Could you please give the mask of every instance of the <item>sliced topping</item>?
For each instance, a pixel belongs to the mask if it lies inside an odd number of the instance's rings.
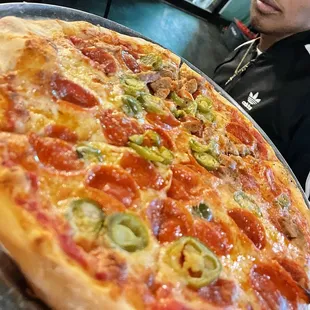
[[[197,141],[198,140],[191,139],[189,145],[193,153],[193,155],[199,164],[208,170],[211,171],[218,169],[220,167],[220,163],[218,162],[217,157],[219,154],[219,148],[218,144],[214,141],[211,141],[208,145],[204,145]]]
[[[129,140],[129,137],[135,134],[142,134],[143,130],[137,121],[127,118],[123,113],[114,112],[111,110],[105,110],[100,116],[100,121],[103,126],[103,130],[104,134],[107,139],[111,144],[119,146],[126,146]]]
[[[165,185],[165,181],[163,177],[157,172],[155,166],[151,163],[143,158],[140,157],[128,152],[126,152],[121,159],[120,164],[126,171],[128,171],[140,187],[141,189],[152,188],[158,190],[162,189]]]
[[[134,56],[127,51],[123,50],[122,49],[121,54],[122,59],[127,67],[134,73],[139,73],[141,70],[139,65],[137,61]]]
[[[158,162],[164,164],[171,164],[174,158],[173,153],[163,146],[159,147],[148,147],[139,145],[135,143],[130,142],[129,141],[128,146],[135,150],[140,156],[147,160],[153,161],[154,162]]]
[[[242,126],[236,123],[231,123],[226,126],[226,131],[235,137],[242,143],[246,145],[252,145],[254,141],[254,139],[252,135],[250,133],[245,126]]]
[[[254,265],[251,271],[250,276],[252,286],[261,302],[264,309],[288,309],[295,308],[298,298],[299,297],[307,301],[308,303],[308,299],[301,288],[299,288],[289,274],[284,271],[279,265],[271,262],[267,264]]]
[[[145,110],[150,113],[163,114],[165,113],[162,100],[158,97],[147,94],[143,95],[142,95],[138,98],[142,105]]]
[[[92,146],[85,143],[81,143],[76,147],[76,151],[78,155],[78,157],[82,159],[88,163],[98,163],[103,162],[103,156],[101,151],[100,150],[93,147]]]
[[[81,86],[65,78],[55,75],[51,83],[52,91],[53,96],[58,99],[67,101],[77,105],[84,108],[91,108],[95,106],[99,105],[99,103],[95,96],[87,90]]]
[[[256,192],[259,190],[259,186],[255,177],[248,172],[243,170],[239,170],[239,178],[241,182],[243,190],[250,192]]]
[[[201,143],[195,139],[191,139],[189,143],[190,148],[193,152],[200,153],[208,153],[214,157],[215,158],[217,158],[220,154],[219,147],[218,143],[213,140],[212,140],[206,145]]]
[[[190,310],[189,308],[185,306],[181,303],[175,300],[171,300],[171,299],[166,300],[164,299],[163,303],[161,303],[158,301],[157,300],[156,304],[152,305],[151,310]]]
[[[200,288],[218,279],[222,268],[221,264],[217,257],[206,247],[196,239],[191,237],[182,237],[169,246],[166,252],[165,259],[164,257],[166,263],[171,266],[186,283],[188,285],[194,288]]]
[[[170,199],[167,199],[163,201],[157,200],[151,202],[147,210],[147,216],[151,223],[154,236],[161,242],[170,242],[179,238],[183,236],[188,236],[193,234],[193,226],[192,217],[188,210],[181,205],[174,201]]]
[[[90,249],[92,245],[97,238],[99,233],[103,226],[103,221],[105,216],[100,206],[96,201],[89,199],[76,199],[71,202],[66,213],[69,223],[73,231],[74,236],[74,240],[85,249]]]
[[[197,105],[196,101],[192,100],[186,100],[185,103],[185,108],[184,106],[183,110],[187,115],[195,117],[197,110]]]
[[[98,189],[114,197],[121,202],[126,206],[130,206],[132,204],[133,200],[139,197],[139,193],[137,185],[129,173],[122,169],[116,167],[110,166],[99,166],[92,169],[87,178],[86,182],[88,186]]]
[[[308,289],[309,285],[309,282],[308,277],[304,268],[301,264],[299,264],[296,262],[284,257],[280,257],[278,261],[283,268],[291,275],[293,279],[301,288]]]
[[[127,77],[122,80],[122,84],[125,94],[130,95],[134,97],[137,97],[147,92],[146,86],[144,82],[135,78],[136,77]]]
[[[230,236],[231,236],[229,229],[223,224],[218,222],[218,223],[211,221],[210,222],[203,220],[196,220],[195,223],[196,237],[218,255],[226,255],[230,253],[233,247],[233,244]]]
[[[173,153],[168,149],[162,145],[161,138],[156,132],[151,130],[147,130],[143,135],[134,135],[128,138],[130,141],[128,145],[132,148],[142,157],[148,160],[155,162],[159,162],[165,164],[171,164],[174,158]]]
[[[159,55],[154,53],[150,53],[150,54],[143,56],[139,59],[140,63],[141,63],[145,66],[152,70],[156,70],[156,71],[161,69],[162,67],[163,62],[162,61],[162,57]]]
[[[208,205],[204,204],[206,203],[201,203],[197,206],[194,206],[192,209],[192,211],[193,215],[197,216],[208,221],[211,221],[213,217],[212,212]]]
[[[171,167],[173,175],[171,185],[167,195],[171,198],[178,200],[189,200],[196,197],[200,195],[202,191],[202,185],[200,180],[200,176],[196,172],[185,165],[178,164]]]
[[[159,127],[154,127],[153,126],[152,131],[156,133],[160,136],[160,145],[163,146],[164,146],[169,149],[174,149],[175,145],[174,146],[174,142],[170,136],[169,132]]]
[[[255,215],[248,211],[243,209],[234,209],[228,211],[228,215],[232,218],[241,231],[250,239],[257,248],[261,250],[262,249],[266,246],[266,239],[265,230],[263,226],[260,221]]]
[[[289,195],[285,193],[281,193],[275,200],[275,203],[280,207],[287,210],[289,209],[291,205],[291,201]]]
[[[44,130],[46,136],[53,138],[57,138],[65,141],[74,143],[78,140],[78,136],[68,128],[64,126],[55,124],[50,124],[52,125],[48,125]]]
[[[107,217],[105,222],[105,226],[109,237],[113,243],[122,249],[129,252],[135,252],[143,249],[148,246],[149,241],[149,237],[147,229],[145,225],[140,218],[132,214],[126,213],[117,213]]]
[[[146,116],[146,118],[149,122],[161,127],[162,128],[167,130],[171,130],[171,129],[180,125],[180,123],[171,113],[163,114],[152,113],[148,113]]]
[[[213,107],[213,103],[211,99],[207,97],[205,97],[201,95],[199,95],[195,100],[197,103],[197,108],[199,112],[203,114],[207,114],[211,112],[212,112]]]
[[[143,136],[143,142],[140,144],[151,147],[152,146],[160,146],[161,144],[161,139],[160,135],[156,132],[152,130],[146,130],[146,131]]]
[[[85,47],[81,49],[81,52],[86,56],[97,63],[101,65],[100,66],[106,74],[111,75],[115,74],[117,70],[117,65],[116,61],[113,56],[102,48],[101,48],[93,46],[89,47]]]
[[[170,97],[176,105],[177,107],[184,108],[186,105],[184,101],[181,97],[178,96],[176,92],[171,92]]]
[[[224,279],[218,279],[217,281],[201,288],[198,291],[199,296],[205,300],[206,301],[218,307],[226,307],[231,306],[235,303],[237,296],[237,292],[238,292],[236,284],[233,281]]]
[[[234,199],[241,207],[250,211],[256,215],[260,217],[262,216],[261,210],[252,197],[251,197],[242,191],[238,191],[234,193]]]
[[[143,109],[142,110],[141,104],[139,101],[132,96],[128,95],[123,95],[122,98],[123,104],[122,109],[125,114],[132,117],[141,118]]]
[[[44,165],[48,167],[52,167],[58,170],[65,171],[73,171],[77,170],[82,169],[84,165],[82,161],[79,159],[75,150],[70,144],[64,141],[59,139],[49,138],[45,138],[39,137],[34,134],[30,134],[29,141],[34,149],[40,162]]]
[[[198,163],[205,168],[210,171],[216,170],[219,168],[220,164],[213,156],[207,153],[193,153],[194,156]]]

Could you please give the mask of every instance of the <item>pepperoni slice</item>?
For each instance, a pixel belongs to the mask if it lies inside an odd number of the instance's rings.
[[[279,264],[291,275],[294,281],[298,283],[301,287],[306,288],[308,288],[308,278],[306,272],[302,266],[296,262],[284,257],[280,257],[278,260]]]
[[[230,253],[233,247],[233,244],[231,239],[229,230],[223,223],[217,222],[208,222],[204,220],[196,220],[195,225],[196,237],[208,247],[218,255],[226,255]]]
[[[90,108],[98,105],[99,103],[95,96],[81,86],[65,78],[55,75],[51,83],[52,90],[52,94],[58,99],[64,100],[75,104],[81,107],[86,108]]]
[[[86,47],[81,49],[81,52],[86,56],[92,60],[100,64],[102,69],[103,69],[106,74],[115,74],[117,70],[117,66],[116,61],[112,55],[107,52],[102,48],[94,47],[96,46],[92,46],[90,47]]]
[[[126,152],[121,159],[120,164],[133,178],[142,189],[151,188],[158,190],[162,189],[166,185],[163,177],[157,172],[155,167],[153,164],[141,157],[128,152]]]
[[[227,132],[231,134],[237,138],[242,143],[248,145],[252,145],[254,141],[254,139],[253,137],[247,129],[246,126],[242,126],[236,123],[231,123],[226,126],[226,128]]]
[[[133,72],[135,73],[139,73],[141,71],[140,67],[138,63],[132,54],[131,55],[128,51],[122,50],[121,55],[122,59],[127,67]]]
[[[103,131],[105,136],[110,143],[117,146],[124,146],[128,143],[130,135],[138,134],[142,134],[143,130],[137,121],[126,117],[123,113],[119,113],[109,109],[104,111],[100,116],[100,121],[103,126]]]
[[[165,114],[148,113],[146,116],[146,119],[151,123],[161,127],[162,128],[167,130],[171,130],[171,129],[180,125],[180,123],[171,113]]]
[[[56,138],[69,142],[76,143],[78,139],[78,136],[68,128],[64,126],[55,124],[50,124],[52,125],[49,125],[44,129],[45,135],[52,138]]]
[[[153,306],[152,306],[151,310],[190,310],[190,308],[186,307],[177,301],[173,300],[166,300],[168,301],[164,301],[161,303],[157,303]]]
[[[241,231],[249,238],[258,249],[263,249],[266,245],[266,239],[265,230],[263,226],[259,220],[255,215],[248,211],[243,209],[234,209],[228,211],[228,215],[232,218]]]
[[[129,173],[124,170],[117,167],[109,166],[98,166],[93,169],[88,176],[86,182],[90,187],[96,188],[114,197],[128,207],[132,204],[133,200],[139,197],[139,193],[137,185]]]
[[[143,127],[147,130],[148,129],[154,131],[160,135],[161,141],[161,145],[162,145],[169,149],[173,149],[174,147],[174,143],[172,139],[167,131],[159,127],[155,126],[155,127],[151,125],[147,125]],[[152,146],[151,144],[150,146]]]
[[[191,215],[187,209],[171,199],[167,199],[163,201],[157,200],[151,202],[147,210],[147,216],[150,221],[152,226],[152,230],[154,234],[160,242],[169,242],[177,239],[183,236],[189,236],[193,234],[193,223]]]
[[[243,190],[247,192],[251,192],[254,193],[258,191],[259,189],[259,187],[257,183],[255,178],[250,174],[247,172],[243,170],[240,170],[239,178],[241,182]]]
[[[171,185],[167,195],[171,198],[178,200],[189,200],[194,198],[200,195],[202,191],[201,183],[199,174],[185,165],[178,164],[171,167],[173,175]]]
[[[260,157],[263,159],[268,159],[268,154],[267,143],[263,137],[262,137],[260,133],[255,130],[252,130],[252,134],[256,140],[257,142],[257,147],[260,154]]]
[[[261,302],[264,309],[287,309],[296,308],[298,297],[307,300],[307,298],[301,288],[299,288],[289,274],[278,264],[273,263],[269,262],[268,264],[264,264],[254,265],[252,269],[250,274],[251,284]]]
[[[214,305],[218,307],[225,307],[232,306],[234,303],[236,299],[237,295],[237,287],[234,281],[222,279],[218,279],[217,281],[207,286],[203,287],[198,290],[198,294],[201,298]]]
[[[83,168],[83,162],[79,160],[76,152],[72,146],[68,143],[64,141],[59,139],[49,138],[44,138],[31,134],[29,140],[35,151],[41,163],[46,166],[55,168],[55,169],[63,171],[74,171],[79,170]]]

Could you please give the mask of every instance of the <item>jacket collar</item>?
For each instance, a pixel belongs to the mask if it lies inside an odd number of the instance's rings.
[[[278,56],[279,54],[283,55],[284,50],[286,53],[291,51],[292,52],[296,51],[296,49],[303,48],[306,52],[306,50],[310,50],[310,30],[302,32],[300,32],[292,35],[281,40],[277,42],[264,52],[263,55],[268,56]]]

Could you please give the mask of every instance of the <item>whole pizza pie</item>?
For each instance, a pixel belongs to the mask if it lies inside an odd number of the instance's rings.
[[[310,257],[310,213],[295,182],[278,159],[273,150],[245,116],[217,93],[205,79],[192,70],[171,52],[141,39],[130,37],[84,22],[67,22],[59,20],[25,20],[13,17],[4,17],[0,22],[0,242],[20,267],[37,296],[54,309],[136,309],[159,310],[244,309],[307,309],[310,299],[309,289]]]

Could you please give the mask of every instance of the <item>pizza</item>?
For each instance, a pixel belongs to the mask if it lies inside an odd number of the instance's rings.
[[[53,309],[137,309],[160,310],[243,309],[307,309],[310,302],[309,286],[310,260],[310,217],[303,196],[293,178],[277,157],[272,148],[244,115],[215,91],[207,81],[168,50],[139,38],[126,36],[85,22],[67,22],[59,20],[25,20],[14,17],[0,18],[0,242],[19,266],[36,295]]]

